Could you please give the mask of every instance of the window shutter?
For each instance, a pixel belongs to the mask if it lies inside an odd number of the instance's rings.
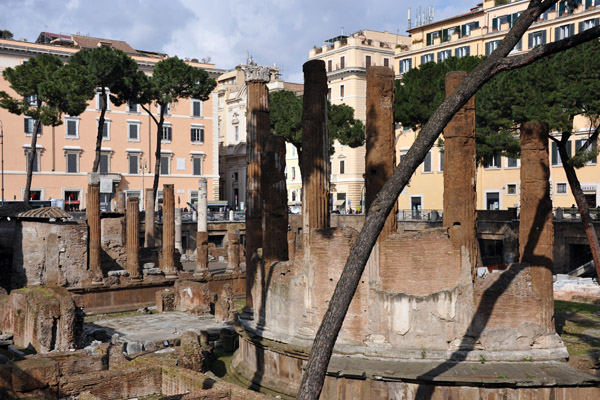
[[[557,143],[553,142],[552,143],[552,159],[551,161],[552,165],[557,165],[558,163],[558,154]]]
[[[193,158],[193,175],[201,175],[201,159],[200,157],[197,157]]]
[[[490,50],[491,46],[491,42],[487,42],[485,45],[485,52],[487,56],[489,56],[491,52]]]
[[[161,175],[168,175],[168,157],[161,157],[160,164]]]
[[[132,174],[137,174],[138,172],[138,156],[133,154],[130,154],[129,157],[129,173]]]
[[[532,49],[533,47],[533,33],[529,33],[528,38],[528,49]]]
[[[560,27],[558,27],[554,29],[555,35],[554,41],[559,41],[560,39],[560,34],[561,30]]]
[[[67,154],[68,170],[67,172],[72,173],[76,173],[77,171],[77,154]]]
[[[104,154],[100,156],[100,173],[108,173],[108,155]]]
[[[546,44],[546,31],[544,31],[546,30],[542,31],[542,35],[541,42],[542,46],[544,44]]]
[[[580,33],[584,31],[584,21],[580,21],[582,22],[579,22],[578,32]]]
[[[569,157],[570,158],[572,154],[571,153],[572,149],[572,145],[571,141],[568,141],[566,144],[566,150],[567,154]]]
[[[568,33],[569,37],[574,35],[574,23],[570,23],[572,24],[569,24],[568,29]]]
[[[24,117],[24,132],[27,133],[32,133],[30,127],[30,122],[29,124],[30,119],[26,117],[25,119]]]
[[[134,139],[132,140],[138,139],[137,130],[137,125],[135,124],[130,124],[129,127],[129,139]]]
[[[498,30],[498,22],[499,22],[498,18],[493,18],[492,21],[492,30]]]

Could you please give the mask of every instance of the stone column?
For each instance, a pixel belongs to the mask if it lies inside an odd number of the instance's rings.
[[[240,251],[240,238],[239,231],[232,231],[227,233],[228,245],[228,264],[226,268],[226,273],[238,274],[241,273],[240,266],[239,267],[240,259],[239,253]]]
[[[273,261],[284,261],[288,260],[287,234],[288,226],[287,191],[285,177],[285,143],[284,138],[269,134],[266,143],[262,163],[262,183],[261,183],[263,203],[263,259],[266,263]]]
[[[175,230],[174,217],[174,184],[164,184],[163,189],[163,226],[162,249],[162,262],[161,267],[164,273],[167,278],[177,278],[177,273],[174,255]]]
[[[292,232],[290,230],[287,234],[288,250],[288,254],[289,260],[293,260],[296,250],[296,232]]]
[[[549,129],[547,124],[538,122],[529,122],[521,124],[521,166],[520,170],[521,190],[521,207],[519,231],[519,246],[520,262],[528,265],[532,279],[531,283],[534,294],[540,302],[539,322],[549,332],[554,332],[553,313],[554,308],[553,299],[553,281],[552,277],[553,263],[553,242],[554,236],[552,206],[550,195],[550,175],[549,164],[548,135]]]
[[[305,248],[308,244],[307,240],[312,229],[329,228],[330,224],[329,199],[329,177],[330,173],[329,160],[329,142],[327,126],[327,79],[324,60],[310,60],[303,65],[304,79],[304,87],[302,125],[302,177],[303,187],[302,212],[304,244]]]
[[[155,246],[155,226],[154,205],[153,190],[150,188],[145,190],[145,247],[149,248]]]
[[[194,274],[195,278],[203,278],[209,276],[208,261],[208,242],[207,219],[207,178],[199,178],[199,189],[197,209],[197,227],[196,268]]]
[[[98,283],[102,281],[101,258],[101,232],[100,209],[100,178],[98,173],[88,173],[87,207],[86,212],[89,231],[89,268],[92,280],[92,283]]]
[[[178,253],[183,254],[182,241],[182,213],[181,208],[177,207],[178,208],[175,208],[175,248],[180,252]]]
[[[464,247],[468,252],[473,274],[476,272],[477,258],[476,222],[476,191],[475,187],[476,177],[475,117],[475,100],[473,96],[454,116],[444,130],[444,167],[443,226],[448,229],[452,242],[459,248]],[[454,71],[446,74],[446,96],[451,95],[467,75],[464,71]]]
[[[119,192],[117,192],[117,206],[115,212],[125,214],[126,210],[126,201],[127,203],[126,193],[123,191]]]
[[[127,257],[126,268],[131,278],[136,279],[141,279],[139,264],[139,200],[137,197],[127,198],[126,219],[127,234],[126,239],[126,253]]]
[[[366,127],[365,192],[365,210],[368,211],[376,196],[395,169],[395,140],[394,117],[394,74],[392,70],[386,67],[375,66],[367,68],[366,116],[367,114]],[[386,222],[379,236],[380,241],[397,231],[397,205],[395,205]]]
[[[270,79],[269,67],[250,66],[245,69],[245,78],[248,89],[247,122],[247,144],[246,203],[246,308],[248,312],[253,310],[252,288],[254,283],[256,268],[253,262],[253,254],[263,246],[262,211],[263,203],[261,185],[261,155],[270,130],[268,89],[266,85]]]

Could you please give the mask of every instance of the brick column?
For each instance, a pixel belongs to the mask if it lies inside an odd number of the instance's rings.
[[[263,260],[267,263],[271,261],[288,261],[287,231],[288,227],[288,218],[287,195],[285,176],[285,142],[284,138],[269,134],[266,143],[261,165],[262,171],[262,183],[261,183],[263,203],[263,217],[264,221],[263,226]]]
[[[290,259],[291,260],[294,258],[296,250],[296,232],[292,232],[290,231],[288,232],[287,233],[288,253],[289,260]]]
[[[145,248],[155,247],[155,224],[154,207],[153,190],[150,188],[145,190]]]
[[[137,197],[127,198],[126,219],[126,227],[127,231],[126,242],[126,253],[127,257],[126,268],[132,279],[141,279],[139,264],[139,200]]]
[[[366,127],[365,189],[365,211],[367,212],[376,196],[395,169],[395,140],[394,117],[394,74],[390,68],[377,66],[367,68],[366,116],[367,114]],[[397,231],[397,204],[388,217],[379,237],[380,241]]]
[[[240,239],[239,230],[234,232],[227,232],[228,246],[228,262],[226,270],[226,273],[238,274],[241,273],[240,266],[240,258],[239,254],[240,250]]]
[[[532,290],[540,302],[541,308],[539,314],[540,324],[550,332],[554,332],[553,313],[554,308],[553,299],[553,282],[552,278],[553,262],[553,242],[554,236],[552,206],[550,195],[550,175],[549,164],[548,135],[549,129],[547,124],[538,122],[528,122],[521,125],[521,166],[520,170],[521,190],[521,207],[519,233],[519,246],[520,262],[528,265],[532,278]]]
[[[268,89],[266,85],[270,78],[269,67],[250,66],[245,69],[245,78],[248,89],[247,122],[247,136],[246,143],[247,149],[246,222],[246,311],[252,311],[253,307],[252,289],[255,277],[256,266],[253,262],[253,254],[263,246],[262,211],[263,201],[261,187],[261,155],[270,130]]]
[[[98,173],[88,173],[87,205],[86,213],[89,230],[89,268],[92,280],[92,283],[98,283],[102,281],[103,274],[101,268],[101,232],[100,209],[100,178]]]
[[[444,169],[443,226],[449,230],[451,240],[459,248],[463,247],[469,251],[470,261],[474,274],[476,270],[477,252],[476,229],[476,191],[475,187],[476,177],[475,117],[475,100],[473,96],[454,116],[444,130]],[[451,95],[467,75],[464,71],[454,71],[446,74],[446,96]]]
[[[308,244],[307,240],[312,229],[329,228],[330,224],[329,199],[329,142],[327,126],[327,79],[324,60],[310,60],[303,65],[304,79],[304,87],[302,125],[302,151],[301,168],[303,188],[302,211],[304,245],[306,250]]]
[[[162,249],[162,262],[161,267],[167,278],[173,278],[177,277],[177,273],[174,256],[175,229],[174,218],[174,184],[164,184],[163,189],[163,226]]]
[[[207,178],[199,178],[199,188],[197,210],[197,227],[196,266],[194,276],[198,278],[209,277],[208,260],[208,243],[207,220]]]

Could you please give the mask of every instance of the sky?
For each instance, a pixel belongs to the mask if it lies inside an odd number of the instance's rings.
[[[307,61],[309,50],[314,46],[320,47],[326,40],[344,33],[349,34],[365,29],[395,33],[406,35],[408,8],[414,18],[420,6],[422,11],[434,6],[434,21],[466,12],[477,4],[478,0],[432,0],[423,3],[407,0],[376,0],[372,1],[338,0],[216,0],[63,0],[59,2],[35,0],[0,0],[0,29],[9,29],[17,40],[35,41],[41,31],[69,34],[78,34],[125,41],[136,49],[162,52],[182,58],[208,58],[218,68],[228,70],[246,62],[247,52],[258,64],[279,66],[286,81],[303,83],[302,64]]]

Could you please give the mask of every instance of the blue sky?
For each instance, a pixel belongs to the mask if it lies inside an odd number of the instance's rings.
[[[247,51],[257,63],[268,65],[277,64],[283,71],[285,80],[302,83],[302,64],[307,60],[308,52],[314,45],[321,46],[326,39],[339,35],[343,29],[346,34],[366,29],[406,34],[408,8],[414,16],[419,5],[424,11],[431,5],[435,10],[435,21],[465,12],[476,5],[477,0],[431,1],[422,3],[405,0],[376,0],[371,2],[347,0],[247,0],[243,1],[227,0],[208,1],[202,0],[66,0],[59,2],[32,0],[0,0],[0,29],[9,29],[17,39],[35,40],[40,32],[68,33],[123,40],[138,49],[166,52],[170,55],[201,59],[209,56],[217,68],[230,69],[245,61]]]

